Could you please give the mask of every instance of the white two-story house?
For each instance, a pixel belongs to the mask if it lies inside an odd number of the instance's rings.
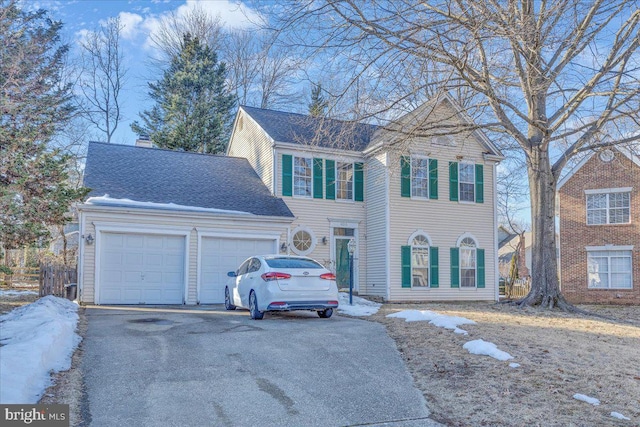
[[[503,157],[497,148],[478,130],[431,137],[417,131],[425,122],[440,123],[450,128],[471,123],[448,96],[444,96],[424,105],[387,128],[242,106],[238,111],[227,152],[228,156],[246,158],[273,195],[282,199],[294,215],[287,237],[280,245],[280,252],[311,256],[334,270],[340,287],[347,287],[349,278],[348,241],[354,238],[356,245],[354,256],[354,287],[362,295],[375,295],[391,301],[496,300],[497,296],[496,166]]]

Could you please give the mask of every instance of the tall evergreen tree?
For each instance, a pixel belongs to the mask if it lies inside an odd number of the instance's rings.
[[[73,188],[68,181],[69,156],[51,148],[51,141],[68,121],[72,112],[70,88],[62,83],[61,73],[68,46],[60,44],[61,23],[50,21],[45,11],[27,12],[21,9],[17,0],[0,1],[0,244],[8,249],[33,243],[49,235],[48,227],[65,223],[70,204],[86,195],[84,190]]]
[[[162,148],[207,153],[219,153],[224,151],[228,140],[231,121],[231,111],[234,105],[234,98],[227,89],[225,80],[227,71],[224,63],[219,63],[215,52],[196,37],[185,34],[180,53],[173,57],[169,69],[164,72],[162,79],[155,83],[149,83],[149,95],[156,103],[151,109],[140,114],[142,125],[136,121],[132,125],[133,131],[140,135],[148,135],[155,145]]]
[[[311,97],[311,101],[308,106],[309,110],[309,114],[313,117],[321,117],[325,116],[328,105],[328,103],[325,99],[322,93],[322,87],[320,83],[316,84],[314,83],[312,88]]]

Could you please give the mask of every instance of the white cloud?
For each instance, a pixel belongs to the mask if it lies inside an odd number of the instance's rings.
[[[140,24],[145,20],[142,16],[134,13],[126,12],[119,12],[119,17],[122,28],[121,36],[125,39],[130,40],[135,38],[140,31]]]

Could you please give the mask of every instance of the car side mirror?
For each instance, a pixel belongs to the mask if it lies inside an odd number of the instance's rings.
[[[227,276],[230,277],[237,277],[237,276],[236,272],[232,271],[231,271],[227,273]]]

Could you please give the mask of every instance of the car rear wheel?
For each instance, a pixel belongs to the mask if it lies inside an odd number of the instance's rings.
[[[231,303],[231,301],[228,287],[225,287],[225,309],[228,310],[235,310],[236,308],[236,306]]]
[[[333,313],[333,309],[331,308],[329,308],[318,312],[319,317],[324,318],[329,318],[331,317]]]
[[[249,306],[250,314],[251,318],[255,320],[259,320],[263,318],[264,314],[264,312],[260,312],[258,308],[257,300],[256,295],[254,291],[251,291],[249,298]]]

